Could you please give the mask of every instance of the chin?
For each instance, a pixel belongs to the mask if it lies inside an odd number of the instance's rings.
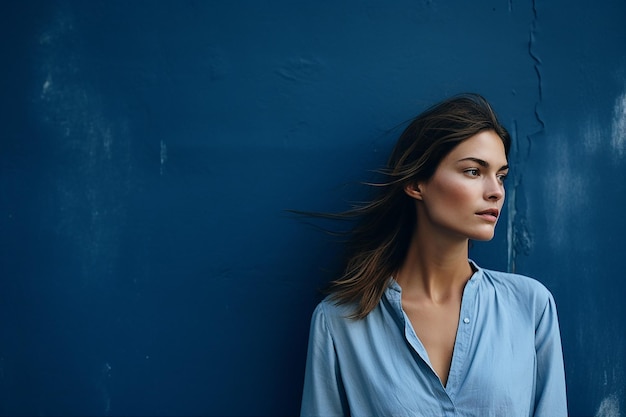
[[[488,241],[492,240],[495,234],[493,231],[489,231],[491,232],[478,233],[468,236],[470,240],[479,241]]]

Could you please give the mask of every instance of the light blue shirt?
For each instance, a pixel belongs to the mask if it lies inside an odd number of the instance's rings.
[[[540,282],[524,276],[481,269],[474,264],[476,271],[466,285],[463,293],[460,316],[448,380],[445,388],[431,366],[427,353],[402,308],[400,286],[392,279],[376,309],[360,320],[346,318],[352,311],[349,306],[338,306],[327,298],[318,305],[313,315],[310,332],[301,415],[306,416],[422,416],[426,417],[449,416],[510,417],[521,416],[554,417],[567,416],[566,392],[561,343],[556,308],[552,295]]]

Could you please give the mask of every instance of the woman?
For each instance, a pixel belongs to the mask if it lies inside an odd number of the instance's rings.
[[[360,218],[349,239],[347,262],[343,275],[331,284],[329,296],[318,305],[312,317],[301,415],[403,416],[567,416],[563,360],[554,298],[541,283],[523,276],[483,269],[467,258],[469,240],[491,240],[504,200],[504,180],[508,172],[507,156],[510,148],[510,137],[485,99],[473,93],[450,98],[419,115],[402,133],[384,170],[387,180],[378,186],[379,194],[371,203],[338,216]]]

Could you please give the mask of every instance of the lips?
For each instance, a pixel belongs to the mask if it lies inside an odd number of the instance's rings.
[[[499,210],[494,208],[490,209],[489,209],[476,213],[477,215],[490,219],[496,220],[497,219],[499,214]]]

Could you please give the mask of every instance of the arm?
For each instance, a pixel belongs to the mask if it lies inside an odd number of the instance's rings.
[[[537,323],[535,334],[535,345],[537,362],[536,377],[535,410],[534,417],[548,417],[567,416],[567,405],[565,379],[562,350],[556,307],[553,297],[550,295]]]
[[[313,314],[310,331],[302,402],[301,407],[301,416],[340,416],[349,414],[344,389],[342,384],[333,340],[324,315],[322,303],[320,303]]]

